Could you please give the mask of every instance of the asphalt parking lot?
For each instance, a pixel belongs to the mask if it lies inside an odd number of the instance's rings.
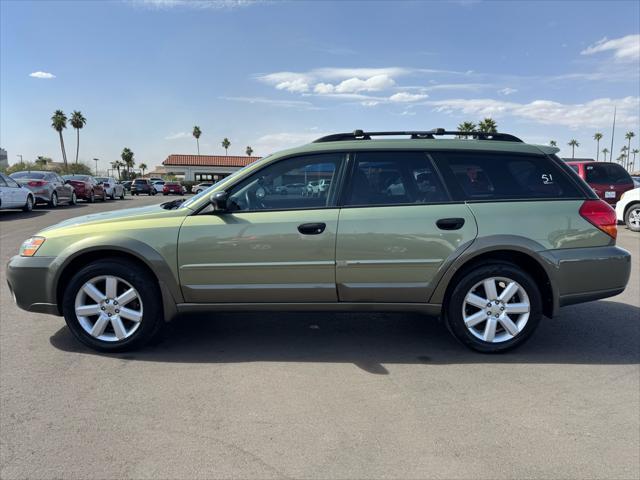
[[[0,255],[2,259],[0,310],[0,477],[4,478],[464,478],[640,478],[640,263],[635,255],[629,289],[615,298],[564,308],[558,318],[544,320],[532,340],[517,351],[497,356],[476,355],[458,344],[439,322],[416,315],[399,314],[259,313],[188,317],[170,325],[164,341],[141,352],[108,356],[91,352],[73,339],[61,318],[28,313],[17,309],[6,286],[4,266],[23,240],[43,227],[74,216],[165,201],[161,195],[49,210],[41,207],[30,213],[0,212]],[[640,236],[620,227],[618,244],[636,254],[640,253]]]

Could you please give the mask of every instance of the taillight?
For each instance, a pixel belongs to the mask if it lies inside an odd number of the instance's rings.
[[[41,187],[47,184],[49,182],[44,181],[34,180],[30,181],[26,184],[32,187]]]
[[[613,238],[616,239],[617,235],[617,219],[615,211],[609,204],[602,200],[586,200],[580,208],[579,213],[582,217],[599,229]]]

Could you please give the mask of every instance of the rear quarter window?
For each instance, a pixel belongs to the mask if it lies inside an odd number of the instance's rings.
[[[563,170],[546,156],[484,152],[444,152],[438,155],[447,171],[450,181],[455,183],[463,198],[470,200],[539,199],[574,198],[583,198],[584,196]]]

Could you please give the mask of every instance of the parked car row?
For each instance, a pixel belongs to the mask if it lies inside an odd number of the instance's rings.
[[[98,200],[105,201],[109,198],[114,199],[124,199],[126,191],[125,186],[117,181],[112,177],[94,177],[90,175],[66,175],[62,176],[55,172],[45,171],[21,171],[10,175],[0,174],[0,209],[21,208],[25,211],[31,211],[36,204],[46,204],[54,208],[62,204],[75,205],[78,200],[85,200],[92,203]]]

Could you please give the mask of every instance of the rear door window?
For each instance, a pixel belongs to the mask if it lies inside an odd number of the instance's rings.
[[[449,178],[454,182],[461,192],[463,198],[471,200],[557,198],[580,198],[584,196],[563,171],[548,158],[543,156],[486,152],[446,152],[436,155],[441,160]]]
[[[350,206],[408,204],[427,204],[448,201],[449,197],[425,152],[415,151],[400,152],[396,151],[387,152],[362,152],[356,154],[356,162],[347,194],[345,205]]]
[[[614,163],[594,163],[594,164],[585,164],[586,181],[591,184],[609,184],[616,185],[633,183],[630,175],[622,166]]]

